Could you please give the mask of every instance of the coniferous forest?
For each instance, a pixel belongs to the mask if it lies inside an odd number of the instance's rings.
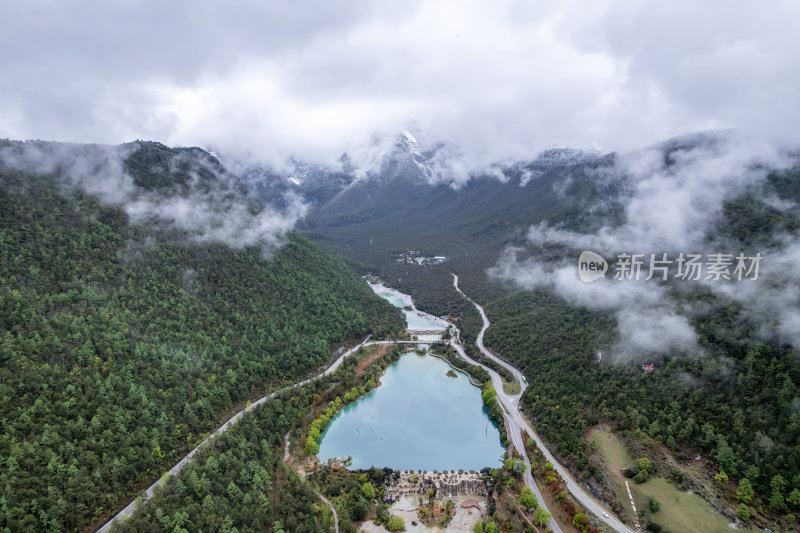
[[[554,451],[580,474],[586,467],[589,453],[588,430],[602,423],[635,438],[650,438],[663,444],[672,454],[699,455],[717,472],[724,472],[733,483],[745,482],[755,488],[755,507],[765,513],[795,516],[800,510],[800,361],[795,345],[762,335],[752,314],[731,298],[700,288],[669,287],[669,297],[689,310],[701,354],[642,352],[628,358],[614,358],[614,344],[619,340],[615,315],[571,304],[547,288],[520,291],[516,286],[494,282],[487,276],[486,250],[501,250],[482,233],[476,233],[472,242],[446,248],[420,224],[412,239],[399,237],[392,248],[352,249],[347,252],[415,298],[418,306],[435,314],[449,314],[459,323],[466,350],[477,357],[474,341],[482,322],[472,306],[452,289],[452,272],[458,273],[462,290],[484,306],[492,325],[485,334],[485,345],[513,363],[527,375],[529,386],[523,398],[529,418]],[[781,236],[800,227],[796,211],[781,211],[762,199],[773,197],[792,203],[799,202],[800,173],[795,169],[769,173],[762,188],[727,200],[709,238],[722,240],[737,250],[775,246]],[[455,254],[444,266],[422,267],[394,262],[396,252],[415,247]],[[358,229],[338,229],[348,241],[365,240]],[[569,229],[577,229],[582,221],[571,211],[564,218]],[[656,363],[656,372],[644,372],[641,367],[644,360]],[[547,249],[530,252],[557,255],[564,250]],[[598,350],[606,355],[601,365],[597,358]],[[457,235],[459,228],[454,223],[448,227]],[[735,488],[726,493],[735,502]],[[576,187],[586,185],[576,179]]]
[[[366,499],[362,493],[363,478],[366,474],[379,492],[387,471],[375,467],[366,472],[352,472],[342,468],[322,466],[303,479],[285,457],[287,449],[303,457],[303,442],[315,416],[324,412],[329,403],[342,404],[352,387],[369,389],[378,385],[380,376],[387,366],[399,358],[401,350],[395,346],[388,354],[367,366],[365,371],[356,371],[357,365],[369,355],[362,350],[345,360],[336,372],[265,403],[243,417],[240,423],[214,441],[214,445],[203,449],[179,476],[170,479],[149,502],[130,518],[115,525],[114,532],[155,531],[236,531],[240,533],[262,531],[268,527],[275,532],[327,532],[333,528],[333,515],[318,494],[326,496],[337,507],[339,531],[354,533],[358,527],[354,524],[369,518],[378,519],[385,505],[375,506],[375,496]]]
[[[746,333],[749,326],[731,302],[721,302],[706,296],[710,311],[693,319],[708,356],[703,358],[675,356],[659,362],[657,372],[644,372],[635,361],[599,364],[596,354],[614,339],[614,318],[571,308],[544,292],[518,293],[492,303],[487,309],[497,320],[486,334],[486,344],[517,362],[530,378],[523,400],[538,431],[553,444],[553,448],[573,463],[586,465],[587,445],[583,437],[587,430],[601,421],[609,422],[620,431],[640,432],[660,441],[675,453],[694,451],[712,459],[720,470],[738,480],[747,478],[774,511],[788,512],[799,509],[800,501],[786,501],[791,492],[800,488],[800,416],[795,407],[800,368],[796,355],[789,349],[754,340]],[[776,483],[783,488],[775,492]]]
[[[243,403],[308,375],[328,362],[337,344],[356,341],[369,333],[380,335],[404,329],[403,317],[390,304],[376,297],[346,263],[295,234],[272,259],[265,259],[258,247],[235,250],[220,244],[196,244],[149,224],[131,225],[122,209],[106,206],[51,176],[35,176],[4,168],[0,172],[0,451],[0,525],[13,531],[72,530],[84,528],[126,502],[158,477]]]

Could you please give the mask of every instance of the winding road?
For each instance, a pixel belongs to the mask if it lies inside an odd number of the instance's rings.
[[[361,343],[340,355],[332,364],[323,371],[307,379],[286,387],[277,390],[256,400],[235,414],[193,449],[182,459],[141,494],[141,503],[147,502],[153,495],[156,488],[164,484],[171,477],[176,475],[182,471],[198,451],[211,443],[214,439],[227,431],[240,420],[243,415],[251,411],[261,404],[283,393],[303,386],[315,380],[330,374],[340,367],[343,361],[363,346],[376,344],[368,342],[372,335],[368,335]],[[123,520],[133,514],[139,506],[138,499],[131,502],[110,520],[97,530],[98,533],[104,533],[110,531],[115,521]],[[334,514],[336,533],[338,533],[338,518],[335,509],[330,502],[321,495],[319,495],[332,509]]]
[[[505,420],[510,420],[510,427],[512,431],[512,441],[524,459],[528,467],[525,474],[526,483],[534,490],[539,501],[544,502],[530,472],[530,463],[526,455],[520,428],[525,429],[532,438],[547,460],[553,464],[555,469],[564,480],[567,489],[579,503],[614,531],[618,533],[634,533],[631,529],[612,515],[589,495],[557,460],[544,444],[542,440],[519,411],[518,407],[522,395],[527,387],[527,383],[523,378],[523,373],[505,361],[496,356],[484,346],[483,340],[485,332],[490,324],[484,309],[462,292],[458,286],[458,278],[457,274],[452,274],[455,290],[476,307],[480,314],[483,322],[483,326],[476,338],[476,344],[483,355],[494,361],[510,372],[520,384],[520,392],[514,396],[505,393],[502,386],[502,380],[498,373],[482,365],[491,375],[493,384],[497,392],[497,398],[508,414]],[[467,360],[474,363],[463,351],[460,345],[451,342],[452,346]],[[555,532],[560,532],[554,519],[549,526]]]
[[[450,344],[459,354],[463,358],[472,364],[482,367],[490,374],[493,386],[496,391],[496,398],[503,409],[506,423],[509,430],[509,436],[524,462],[526,466],[524,477],[526,483],[534,492],[540,505],[549,512],[539,489],[532,475],[530,461],[527,455],[520,428],[519,414],[515,405],[527,385],[523,379],[520,371],[496,357],[483,346],[483,337],[490,324],[483,308],[463,293],[458,286],[458,276],[453,274],[455,288],[460,294],[477,308],[481,315],[483,322],[483,326],[476,339],[476,343],[483,354],[501,365],[514,375],[521,387],[519,395],[509,395],[504,392],[502,378],[496,371],[470,358],[464,351],[461,345],[452,340]],[[552,517],[548,526],[554,533],[561,533],[561,529],[555,519]]]
[[[470,358],[456,340],[451,340],[450,344],[467,362],[484,368],[490,375],[497,394],[496,398],[503,408],[504,416],[511,433],[511,440],[527,466],[524,476],[526,483],[535,493],[539,502],[546,508],[544,501],[530,471],[530,462],[526,453],[521,430],[525,429],[565,481],[567,489],[586,509],[594,514],[617,533],[633,533],[631,529],[611,515],[605,516],[606,510],[602,507],[576,483],[567,471],[548,450],[538,435],[520,413],[518,407],[521,396],[527,386],[521,371],[494,355],[484,346],[483,337],[490,324],[483,308],[463,293],[458,286],[458,276],[453,274],[455,290],[476,307],[482,317],[483,325],[475,341],[482,354],[496,362],[511,373],[520,385],[520,392],[514,396],[504,393],[502,379],[496,371]],[[162,485],[171,477],[180,473],[192,459],[197,452],[210,444],[214,439],[227,431],[245,415],[261,404],[283,393],[303,386],[315,380],[328,375],[337,370],[344,360],[362,347],[379,344],[430,344],[423,341],[390,340],[382,341],[370,341],[370,334],[361,343],[343,353],[328,367],[318,374],[292,385],[277,390],[256,400],[235,414],[199,444],[175,465],[141,494],[141,500],[134,500],[96,531],[103,533],[110,531],[115,521],[124,519],[133,514],[141,503],[147,502],[153,495],[156,488]],[[332,508],[336,532],[338,533],[338,517],[335,508],[330,501],[318,493],[319,497]],[[560,527],[552,518],[548,525],[553,532],[561,533]]]

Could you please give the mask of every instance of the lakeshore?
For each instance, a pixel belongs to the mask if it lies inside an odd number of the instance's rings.
[[[389,467],[393,469],[436,470],[480,469],[497,466],[504,451],[498,430],[490,419],[482,401],[480,389],[465,379],[454,379],[446,375],[451,368],[448,363],[436,357],[408,352],[388,368],[381,379],[381,385],[341,410],[326,428],[320,439],[319,457],[321,461],[351,456],[351,468]]]

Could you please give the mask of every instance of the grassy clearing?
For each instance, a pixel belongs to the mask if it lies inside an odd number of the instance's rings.
[[[606,430],[602,431],[594,430],[592,434],[591,438],[597,442],[604,459],[609,469],[615,473],[620,471],[623,467],[632,465],[633,461],[622,444],[612,433]]]
[[[508,382],[510,381],[503,380],[503,390],[505,394],[512,395],[520,394],[519,393],[521,389],[520,385],[518,381],[514,381]]]
[[[716,511],[699,496],[680,491],[665,478],[654,478],[640,485],[630,481],[630,487],[638,509],[648,509],[648,496],[652,496],[662,504],[658,512],[652,514],[648,512],[648,518],[643,519],[642,526],[650,519],[672,533],[680,532],[695,533],[729,533],[728,520]],[[602,454],[612,476],[610,481],[618,499],[629,515],[633,515],[620,469],[625,466],[633,466],[633,461],[620,441],[608,431],[592,431],[592,439],[598,443],[598,451]],[[756,531],[740,529],[736,531]]]
[[[633,513],[624,483],[624,478],[620,472],[623,467],[632,465],[633,462],[625,449],[613,434],[606,430],[602,431],[596,430],[592,432],[591,437],[598,445],[598,451],[601,453],[611,475],[606,479],[613,489],[619,503],[621,504],[629,518],[633,518]]]
[[[648,503],[647,496],[652,496],[662,504],[658,512],[652,514],[651,520],[661,525],[670,532],[724,533],[732,531],[727,526],[728,520],[713,509],[699,495],[682,492],[667,480],[663,478],[654,478],[640,485],[630,485],[638,508],[647,509]]]

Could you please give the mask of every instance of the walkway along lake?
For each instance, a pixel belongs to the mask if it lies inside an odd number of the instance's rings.
[[[442,360],[429,355],[421,356],[409,351],[387,369],[381,380],[381,385],[341,411],[331,422],[321,438],[319,455],[321,462],[333,457],[352,457],[352,468],[389,467],[394,469],[435,470],[480,469],[486,467],[497,467],[504,452],[498,431],[490,419],[481,399],[481,390],[470,384],[466,376],[458,371],[456,379],[446,375],[450,367]]]

